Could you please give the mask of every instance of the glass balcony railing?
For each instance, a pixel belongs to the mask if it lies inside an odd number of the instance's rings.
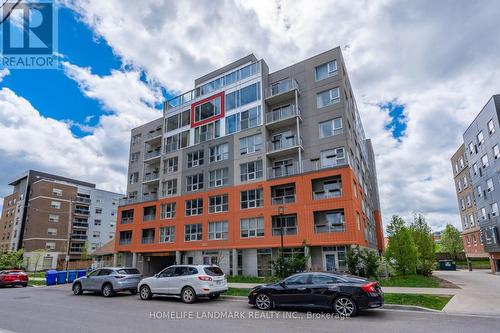
[[[119,245],[127,245],[131,244],[132,240],[131,238],[124,238],[119,240]]]
[[[269,167],[267,171],[267,177],[271,179],[289,176],[295,175],[299,173],[299,166],[294,164],[294,165],[287,166]]]
[[[72,234],[70,238],[72,239],[70,240],[87,240],[87,235],[79,234]]]
[[[153,150],[155,151],[150,151],[145,153],[144,158],[144,160],[146,160],[158,157],[161,155],[161,151],[159,150]]]
[[[90,211],[89,210],[75,209],[74,212],[76,214],[82,215],[86,215],[86,216],[90,215]]]
[[[294,105],[290,105],[290,106],[279,108],[267,113],[266,114],[266,124],[273,123],[282,120],[301,115],[300,110],[299,108]]]
[[[286,79],[273,84],[271,84],[271,86],[266,88],[265,93],[265,97],[268,98],[272,97],[289,92],[294,90],[298,90],[299,89],[297,81],[294,79]]]
[[[148,215],[143,215],[143,221],[152,221],[156,219],[156,214],[146,214]]]
[[[158,180],[159,178],[159,172],[155,173],[146,173],[144,176],[144,177],[143,181],[151,181]]]
[[[78,203],[90,204],[91,203],[91,199],[86,197],[77,197],[79,196],[75,197],[74,201]]]
[[[147,237],[142,237],[141,243],[144,244],[153,244],[154,242],[154,236],[149,236]]]
[[[122,217],[120,221],[121,224],[128,224],[133,223],[133,217]]]
[[[268,142],[267,147],[267,151],[270,152],[278,151],[291,148],[300,146],[302,144],[302,140],[296,137],[290,137],[292,138],[288,138],[281,140],[276,141]]]

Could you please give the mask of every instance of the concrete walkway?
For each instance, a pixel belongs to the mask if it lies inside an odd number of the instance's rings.
[[[434,275],[449,281],[462,288],[453,290],[458,291],[442,311],[454,314],[470,314],[493,315],[500,316],[500,275],[493,275],[490,270],[475,270],[471,272],[464,270],[458,270],[456,271],[435,271]]]

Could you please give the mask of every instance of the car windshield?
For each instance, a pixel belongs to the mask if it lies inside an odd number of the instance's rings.
[[[220,276],[224,275],[223,271],[218,267],[214,266],[212,267],[205,267],[204,270],[207,275],[212,276]]]
[[[130,275],[135,274],[140,274],[139,270],[135,269],[121,269],[117,271],[120,274],[126,274]]]

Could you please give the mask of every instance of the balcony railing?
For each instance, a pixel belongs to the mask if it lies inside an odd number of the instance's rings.
[[[83,228],[88,228],[88,223],[86,222],[78,222],[74,221],[72,225],[74,226],[72,227]]]
[[[295,175],[299,173],[299,166],[295,164],[289,166],[269,167],[267,173],[267,177],[271,179],[282,177],[285,177]]]
[[[90,211],[89,210],[75,209],[74,212],[76,214],[82,215],[86,215],[86,216],[90,215]]]
[[[163,134],[161,129],[158,129],[153,132],[148,133],[146,136],[146,140],[153,139],[158,137],[162,135]]]
[[[142,197],[142,201],[153,201],[158,199],[158,194],[156,193],[144,193]]]
[[[161,155],[161,151],[159,150],[153,150],[155,151],[150,151],[145,153],[144,158],[144,160],[146,160],[158,157]]]
[[[267,143],[268,152],[271,152],[278,151],[295,147],[301,146],[302,142],[302,140],[294,136],[294,137],[289,138],[282,140]]]
[[[312,161],[303,161],[303,172],[317,171],[320,170],[339,166],[346,165],[348,164],[347,159],[347,158],[343,157],[345,158],[340,158],[332,161],[329,163],[321,162],[321,160],[310,162]]]
[[[82,253],[84,248],[83,247],[79,247],[77,248],[70,248],[70,249],[69,253],[72,254],[80,254]]]
[[[155,172],[157,173],[148,173],[144,175],[144,177],[143,181],[149,181],[158,180],[159,178],[159,172]]]
[[[131,197],[127,198],[121,198],[119,201],[119,205],[122,206],[137,203],[140,201],[138,197]]]
[[[341,189],[339,189],[337,190],[325,192],[317,191],[319,192],[313,192],[313,199],[315,200],[331,198],[337,198],[341,196],[342,194]]]
[[[77,234],[73,234],[69,237],[73,240],[87,240],[87,235]]]
[[[119,223],[124,224],[128,224],[133,223],[133,217],[122,217],[121,220],[121,222]]]
[[[91,203],[91,199],[86,197],[78,197],[78,196],[74,198],[74,201],[78,203],[90,204]]]
[[[273,84],[272,83],[270,87],[267,87],[265,92],[265,97],[267,98],[279,95],[297,89],[298,91],[298,84],[296,80],[294,79],[286,79],[279,82]]]
[[[143,221],[152,221],[156,219],[156,214],[148,214],[143,216]]]
[[[294,203],[295,201],[295,195],[286,195],[288,196],[276,197],[272,197],[272,205],[278,205],[283,204]]]
[[[144,244],[153,244],[154,242],[154,236],[150,236],[146,237],[142,237],[142,239],[141,243]]]
[[[119,245],[127,245],[131,244],[132,240],[131,238],[123,238],[125,239],[120,239],[119,241]]]
[[[270,112],[266,113],[266,124],[267,124],[290,118],[296,116],[301,116],[300,109],[294,105],[290,105],[290,106],[277,109]]]

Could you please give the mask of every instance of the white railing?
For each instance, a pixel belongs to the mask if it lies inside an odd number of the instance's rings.
[[[298,165],[294,164],[290,166],[269,167],[267,170],[267,177],[270,179],[295,175],[299,173],[300,172],[299,167]]]
[[[297,81],[294,79],[286,79],[270,85],[270,86],[266,88],[265,94],[266,98],[272,97],[284,93],[288,92],[292,90],[299,89]]]
[[[144,176],[144,177],[143,181],[147,181],[158,180],[159,178],[159,172],[155,172],[157,173],[146,173]]]
[[[279,108],[267,113],[266,114],[266,124],[267,124],[290,118],[296,116],[301,116],[300,109],[294,105],[290,105],[290,106]]]
[[[268,142],[267,145],[267,150],[268,152],[272,152],[282,150],[299,146],[302,144],[302,140],[294,136],[293,137],[280,140],[273,142]]]
[[[159,150],[154,150],[156,151],[147,152],[145,153],[144,160],[153,159],[151,158],[159,157],[161,153],[161,151]]]

